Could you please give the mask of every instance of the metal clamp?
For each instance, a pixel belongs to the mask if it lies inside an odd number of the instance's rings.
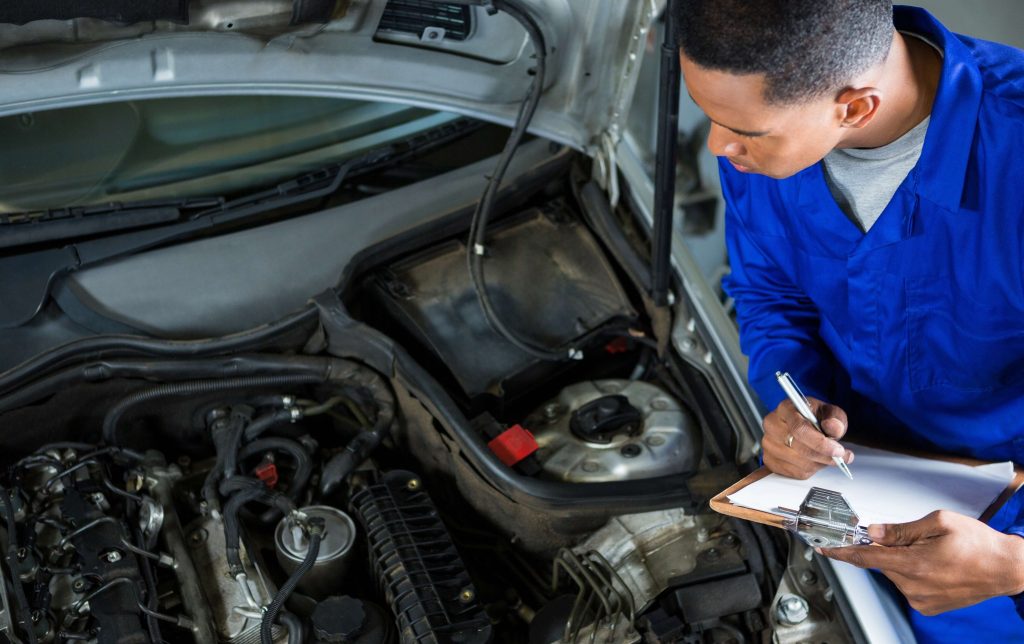
[[[830,548],[872,544],[866,529],[860,526],[858,516],[841,493],[816,487],[810,490],[801,505],[799,511],[780,507],[775,510],[784,517],[784,527],[795,533],[808,544],[815,547]]]

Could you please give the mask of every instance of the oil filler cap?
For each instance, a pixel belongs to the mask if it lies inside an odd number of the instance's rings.
[[[313,641],[317,644],[325,643],[338,644],[380,644],[384,642],[397,641],[392,626],[392,622],[383,608],[373,603],[349,596],[332,596],[318,603],[310,618],[313,634]]]
[[[334,596],[319,603],[314,610],[311,619],[313,630],[317,642],[336,644],[342,644],[356,641],[362,633],[367,621],[367,615],[362,601],[349,596]]]
[[[615,435],[622,434],[637,435],[642,429],[643,416],[641,411],[632,406],[625,395],[606,395],[583,405],[572,414],[570,428],[575,435],[587,442],[605,444],[610,443]]]

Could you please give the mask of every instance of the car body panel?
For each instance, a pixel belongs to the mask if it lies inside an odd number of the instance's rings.
[[[347,12],[324,25],[261,27],[246,32],[244,21],[231,22],[230,12],[252,12],[237,2],[204,2],[206,11],[200,23],[189,27],[160,22],[121,28],[97,20],[40,21],[21,26],[4,25],[0,35],[0,101],[0,116],[110,101],[164,97],[239,94],[305,95],[396,102],[463,114],[503,124],[512,124],[529,83],[534,54],[523,29],[506,15],[489,16],[483,7],[472,8],[478,29],[467,41],[427,45],[414,38],[381,37],[376,31],[386,4],[383,0],[349,2]],[[655,0],[598,3],[587,0],[526,0],[549,43],[547,89],[531,126],[534,133],[581,150],[597,151],[606,132],[617,132],[632,96],[647,32],[660,3]],[[257,3],[270,12],[277,3]]]

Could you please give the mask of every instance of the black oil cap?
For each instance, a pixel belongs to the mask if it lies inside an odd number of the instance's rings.
[[[572,414],[570,425],[572,432],[581,439],[595,443],[609,443],[614,435],[624,433],[634,435],[640,432],[643,419],[642,412],[631,405],[627,397],[622,395],[607,395],[592,401],[582,406]]]
[[[311,619],[312,628],[317,642],[341,644],[354,641],[362,634],[367,621],[367,615],[364,604],[361,600],[348,596],[334,596],[320,602],[314,610]]]

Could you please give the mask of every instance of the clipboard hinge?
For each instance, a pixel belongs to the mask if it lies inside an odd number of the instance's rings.
[[[784,518],[784,527],[795,533],[810,546],[829,548],[857,545],[867,545],[872,543],[867,534],[867,530],[859,525],[859,517],[841,493],[821,488],[814,487],[808,493],[798,510],[779,507],[775,511]]]

